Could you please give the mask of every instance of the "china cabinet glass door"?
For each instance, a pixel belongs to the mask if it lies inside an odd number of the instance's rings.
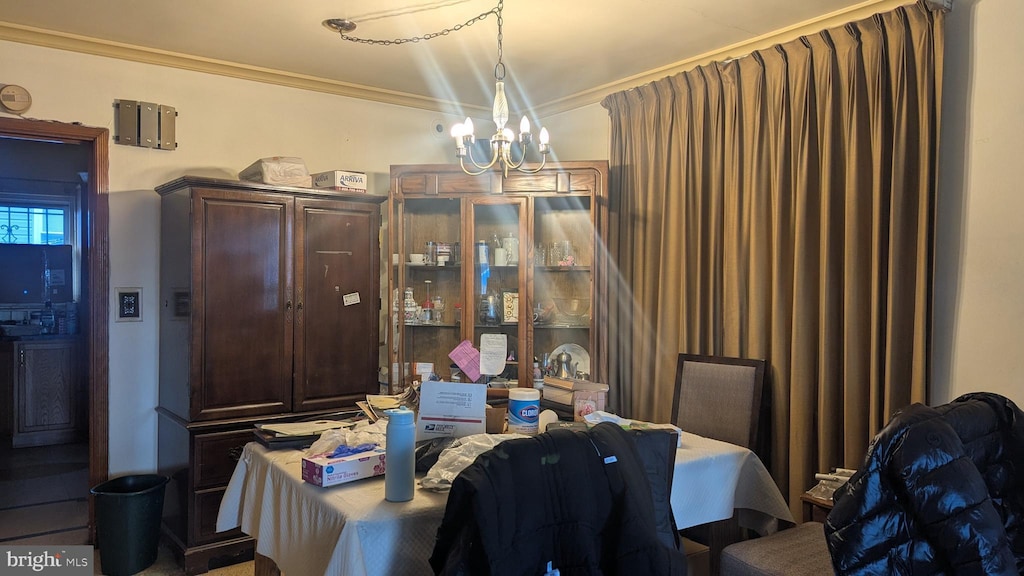
[[[462,341],[461,328],[464,315],[462,228],[462,208],[460,199],[408,199],[395,205],[392,222],[398,223],[396,243],[401,249],[394,252],[392,268],[391,299],[391,375],[392,391],[397,392],[419,377],[417,371],[430,371],[445,379],[451,378],[449,353]]]
[[[591,198],[581,196],[538,196],[533,199],[532,261],[533,265],[532,293],[530,300],[531,335],[532,349],[542,368],[551,371],[562,369],[564,375],[586,378],[590,376],[591,330],[591,309],[593,301],[593,273],[595,234],[591,212]],[[554,361],[563,351],[571,357],[564,367]]]
[[[517,386],[525,367],[532,367],[531,357],[524,328],[527,324],[522,304],[528,297],[524,291],[527,279],[528,260],[522,239],[527,231],[524,218],[526,198],[483,197],[470,200],[469,236],[472,241],[472,269],[466,283],[468,290],[464,301],[472,303],[472,323],[467,335],[477,349],[481,349],[481,336],[485,334],[504,334],[506,338],[506,367],[498,374],[490,375],[510,382],[509,386]]]

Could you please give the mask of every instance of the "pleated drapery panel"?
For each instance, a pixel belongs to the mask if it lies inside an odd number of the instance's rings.
[[[768,359],[772,432],[770,468],[797,514],[800,494],[814,483],[813,474],[836,466],[859,467],[872,437],[898,408],[925,399],[928,371],[934,215],[944,14],[918,3],[725,62],[715,63],[609,96],[603,102],[611,117],[611,182],[609,251],[616,274],[610,274],[608,371],[616,404],[625,415],[651,421],[669,421],[678,352]]]

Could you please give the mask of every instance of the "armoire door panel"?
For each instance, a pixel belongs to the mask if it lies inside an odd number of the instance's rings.
[[[202,239],[197,265],[197,302],[202,305],[197,352],[202,372],[202,387],[193,398],[193,411],[201,419],[235,417],[291,410],[292,328],[291,216],[293,201],[289,197],[272,195],[233,197],[238,194],[219,193],[204,196],[198,217]]]
[[[296,275],[302,308],[296,311],[294,406],[297,411],[347,406],[375,388],[378,341],[376,330],[367,330],[378,325],[378,297],[375,279],[379,273],[377,241],[379,224],[375,209],[359,205],[299,199],[296,208]]]

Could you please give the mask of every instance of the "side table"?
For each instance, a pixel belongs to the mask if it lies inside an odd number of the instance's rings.
[[[812,521],[824,523],[833,506],[833,501],[830,499],[826,499],[814,496],[807,492],[801,495],[803,514],[803,521],[806,522]]]

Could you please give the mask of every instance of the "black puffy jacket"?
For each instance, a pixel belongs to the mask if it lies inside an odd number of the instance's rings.
[[[834,507],[827,520],[825,531],[835,570],[841,575],[926,575],[936,574],[1017,576],[1024,573],[1024,415],[1010,400],[992,393],[970,393],[935,409],[916,403],[899,412],[873,440],[863,465],[847,484],[835,492]]]

